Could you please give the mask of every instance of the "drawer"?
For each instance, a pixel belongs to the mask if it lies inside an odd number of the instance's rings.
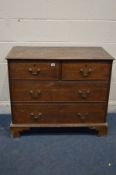
[[[59,77],[59,67],[60,67],[58,62],[44,61],[45,62],[39,61],[20,61],[16,60],[18,61],[10,61],[9,64],[9,68],[10,78],[13,79],[30,79],[47,80],[57,80]]]
[[[13,123],[17,124],[22,124],[26,123],[26,124],[30,123],[35,124],[55,124],[66,123],[64,124],[73,123],[101,123],[105,122],[105,112],[106,104],[102,103],[91,104],[87,103],[83,103],[57,104],[53,104],[48,103],[44,104],[26,104],[28,105],[22,104],[14,104],[12,108],[13,116]]]
[[[102,61],[101,62],[95,61],[88,61],[90,62],[85,61],[81,62],[83,61],[68,61],[70,62],[66,61],[68,62],[63,62],[62,65],[62,80],[109,80],[110,76],[111,65],[110,62],[106,62]]]
[[[11,93],[12,101],[21,101],[25,102],[27,101],[50,102],[60,102],[65,101],[63,102],[76,101],[105,101],[107,100],[108,88],[108,83],[106,82],[93,82],[89,81],[83,82],[85,81],[80,82],[72,81],[53,81],[55,82],[47,81],[40,81],[40,82],[33,80],[34,81],[24,80],[12,80],[11,83]]]

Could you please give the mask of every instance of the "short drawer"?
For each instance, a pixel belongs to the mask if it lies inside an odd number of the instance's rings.
[[[10,78],[13,79],[30,79],[47,80],[57,80],[59,77],[59,63],[57,62],[43,61],[45,62],[39,61],[20,61],[16,60],[18,61],[10,61],[9,64],[9,68]]]
[[[12,80],[11,83],[11,93],[12,101],[21,101],[25,102],[28,101],[34,102],[32,101],[41,102],[69,102],[76,101],[74,102],[83,101],[107,101],[108,89],[108,84],[110,83],[105,82],[101,82],[81,81],[83,82],[69,81],[40,81],[40,82],[33,80],[34,81],[26,80]]]
[[[66,123],[64,124],[73,123],[98,123],[102,122],[101,123],[105,122],[105,112],[106,104],[104,103],[89,104],[85,103],[63,104],[51,104],[47,103],[49,104],[32,104],[28,105],[22,104],[14,104],[12,108],[13,116],[13,123],[18,124],[16,123],[22,124],[26,123],[39,124],[60,124]]]
[[[84,62],[80,61],[68,61],[70,62],[66,61],[68,62],[63,62],[62,65],[62,80],[109,80],[110,76],[111,64],[109,62],[99,61],[100,62],[96,61],[82,61]]]

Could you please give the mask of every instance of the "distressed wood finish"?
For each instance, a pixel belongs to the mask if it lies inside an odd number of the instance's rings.
[[[113,59],[103,48],[99,47],[39,47],[23,46],[18,47],[14,47],[9,53],[7,56],[7,59],[11,59],[18,60],[18,59],[23,60],[25,59],[33,61],[32,60],[34,59],[39,60],[37,59],[46,60],[101,60],[111,60]]]
[[[98,135],[102,136],[107,134],[107,110],[109,94],[110,83],[112,63],[113,59],[104,49],[97,47],[81,47],[83,48],[72,47],[15,47],[10,52],[7,57],[8,61],[9,77],[9,82],[12,114],[11,133],[13,137],[18,137],[22,131],[27,130],[33,127],[88,127],[92,129],[96,129],[98,131]]]

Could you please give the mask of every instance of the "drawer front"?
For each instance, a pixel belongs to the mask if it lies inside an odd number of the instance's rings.
[[[29,79],[46,80],[57,80],[59,77],[59,63],[57,62],[51,62],[49,61],[45,62],[47,61],[42,62],[36,61],[38,62],[32,61],[26,61],[28,62],[24,61],[20,62],[21,61],[11,61],[10,63],[9,61],[9,66],[10,78],[13,79]]]
[[[14,104],[12,109],[13,115],[13,123],[18,124],[26,123],[39,124],[61,124],[65,123],[66,124],[71,123],[69,124],[78,123],[101,123],[105,122],[105,112],[106,104],[102,103],[91,104],[81,103],[78,103],[74,104],[32,104],[28,105],[20,104]]]
[[[81,101],[105,101],[107,100],[108,88],[108,83],[106,82],[92,82],[88,81],[84,82],[79,82],[59,81],[53,81],[55,82],[47,81],[43,81],[39,82],[34,80],[32,81],[26,80],[12,80],[11,83],[12,87],[11,89],[11,93],[12,101],[27,101],[50,102],[58,102]]]
[[[82,62],[80,61],[76,62],[72,62],[68,61],[70,62],[63,62],[62,67],[62,80],[109,80],[110,76],[111,64],[108,62],[89,62],[91,61],[87,62],[86,61]]]

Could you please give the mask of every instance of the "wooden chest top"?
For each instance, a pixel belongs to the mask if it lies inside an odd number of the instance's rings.
[[[7,57],[7,59],[42,59],[48,59],[53,60],[51,59],[62,60],[71,60],[69,59],[76,60],[113,60],[114,58],[106,52],[103,48],[99,47],[38,47],[20,46],[16,46],[18,47],[14,47],[9,53]]]

